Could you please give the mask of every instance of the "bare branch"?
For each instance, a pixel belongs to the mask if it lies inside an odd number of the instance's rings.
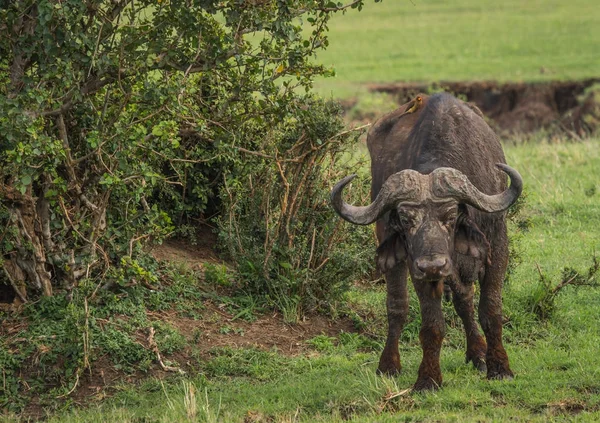
[[[13,289],[23,303],[27,303],[28,302],[26,298],[20,290],[12,277],[7,270],[5,266],[2,266],[5,275],[9,281]]]
[[[71,153],[68,137],[63,115],[59,113],[57,123],[60,137],[62,141],[66,159],[66,165],[70,180],[74,184],[76,192],[82,202],[89,208],[94,211],[98,211],[98,207],[89,200],[83,193],[75,172],[73,159]]]
[[[161,367],[164,371],[175,372],[182,374],[187,373],[179,367],[169,366],[165,365],[163,361],[157,344],[154,338],[155,331],[153,327],[149,327],[148,340],[148,345],[151,350],[155,353],[157,361]]]
[[[332,140],[336,138],[347,134],[350,133],[362,130],[362,129],[367,128],[371,126],[371,123],[368,123],[357,127],[351,128],[345,131],[343,131],[329,138],[329,140]]]

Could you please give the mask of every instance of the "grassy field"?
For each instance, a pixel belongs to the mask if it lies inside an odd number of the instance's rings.
[[[381,3],[368,2],[362,11],[351,10],[344,15],[338,15],[330,22],[330,48],[318,56],[321,62],[336,69],[336,77],[318,81],[317,88],[323,94],[337,98],[357,95],[365,89],[360,84],[375,82],[465,80],[533,81],[537,80],[576,79],[597,76],[600,69],[600,57],[597,53],[597,41],[600,37],[600,8],[595,0],[536,0],[524,1],[462,0],[458,3],[439,0],[386,0]]]
[[[596,421],[600,418],[600,363],[596,360],[600,336],[597,315],[600,305],[600,287],[564,288],[554,300],[555,312],[542,320],[532,311],[540,288],[538,266],[554,286],[559,282],[563,267],[573,267],[584,273],[592,262],[593,252],[600,250],[600,194],[597,176],[600,171],[600,139],[581,143],[508,145],[506,150],[509,163],[519,169],[524,177],[527,200],[513,228],[514,234],[517,225],[526,228],[517,244],[523,262],[513,272],[505,289],[505,340],[516,377],[510,381],[488,381],[464,362],[464,341],[460,323],[450,306],[445,304],[448,330],[441,358],[445,387],[436,393],[416,394],[405,391],[414,383],[421,355],[418,339],[418,306],[413,296],[411,306],[411,319],[403,335],[401,349],[404,371],[398,378],[376,377],[375,370],[384,331],[384,291],[381,285],[357,287],[348,294],[348,311],[363,329],[362,334],[344,333],[337,337],[318,336],[308,341],[311,353],[289,358],[278,351],[221,348],[214,350],[211,360],[201,360],[199,374],[165,380],[147,380],[140,387],[122,386],[113,398],[83,411],[63,412],[50,417],[50,422],[183,422],[187,421],[226,422],[290,422],[301,421],[334,422],[346,420],[361,422],[436,421]]]

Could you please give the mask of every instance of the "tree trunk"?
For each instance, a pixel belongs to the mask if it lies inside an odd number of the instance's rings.
[[[36,199],[31,196],[31,185],[26,193],[22,194],[10,187],[5,186],[2,190],[4,199],[6,200],[11,222],[17,229],[13,239],[15,248],[6,260],[4,267],[5,274],[8,278],[16,292],[22,300],[27,298],[27,290],[22,290],[23,287],[32,288],[41,292],[47,296],[52,295],[51,274],[46,260],[47,254],[42,241],[42,224],[37,212]]]

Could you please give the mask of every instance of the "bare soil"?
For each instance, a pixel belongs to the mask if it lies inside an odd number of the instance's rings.
[[[223,347],[244,348],[255,348],[265,350],[275,350],[284,355],[293,356],[304,353],[310,349],[306,341],[318,335],[336,336],[343,332],[355,332],[352,322],[347,319],[332,320],[320,315],[307,316],[303,321],[292,324],[285,323],[280,313],[273,313],[260,316],[253,322],[249,322],[239,319],[235,319],[233,315],[225,310],[225,305],[205,302],[206,309],[201,319],[182,318],[173,312],[155,314],[150,317],[169,323],[174,326],[200,351],[201,355],[208,358],[209,352],[215,348]]]
[[[355,331],[352,322],[346,319],[333,320],[321,315],[306,316],[303,321],[293,324],[285,323],[282,316],[275,312],[258,317],[255,321],[249,322],[238,318],[228,310],[226,304],[221,304],[206,300],[203,304],[204,308],[201,318],[195,319],[181,317],[174,311],[158,313],[149,313],[150,318],[168,322],[188,338],[189,343],[195,345],[202,355],[208,356],[208,352],[214,348],[228,346],[236,348],[245,348],[252,347],[268,350],[275,349],[283,354],[291,356],[301,354],[308,349],[305,341],[318,335],[334,336],[343,331],[348,332]],[[205,263],[220,261],[212,248],[216,243],[216,236],[205,227],[200,233],[199,239],[203,240],[196,245],[180,240],[169,240],[162,245],[154,247],[151,253],[159,260],[182,263],[193,269],[201,269]]]
[[[196,242],[193,244],[187,240],[175,239],[168,239],[163,244],[154,246],[151,252],[155,259],[168,262],[182,264],[193,270],[198,270],[203,267],[203,263],[208,262],[214,263],[220,261],[213,248],[217,243],[217,237],[212,228],[208,226],[200,226],[196,235]]]
[[[399,104],[404,104],[417,94],[444,90],[477,105],[499,133],[504,135],[527,134],[541,130],[547,130],[554,133],[562,133],[574,138],[582,138],[595,132],[600,125],[600,105],[592,92],[588,92],[589,88],[600,82],[600,77],[579,81],[559,81],[528,83],[500,83],[492,81],[472,82],[407,83],[375,84],[369,86],[370,91],[387,93],[393,95]],[[352,101],[346,105],[351,107]]]

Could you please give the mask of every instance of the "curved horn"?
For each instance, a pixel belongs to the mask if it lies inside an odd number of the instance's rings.
[[[498,212],[503,211],[515,203],[522,191],[523,187],[523,183],[522,178],[518,171],[507,165],[499,162],[496,166],[506,173],[510,177],[511,183],[510,187],[500,194],[492,195],[485,194],[478,190],[469,180],[466,175],[455,169],[451,168],[439,168],[434,171],[434,177],[433,190],[436,195],[442,197],[452,197],[463,203],[468,204],[480,210],[487,212]]]
[[[334,186],[331,193],[331,198],[332,206],[343,219],[351,223],[361,225],[367,225],[374,222],[400,201],[404,201],[418,198],[421,189],[424,181],[422,175],[415,171],[411,170],[404,170],[390,176],[384,183],[375,200],[369,206],[355,206],[345,203],[342,198],[342,189],[357,175],[350,175],[343,179]]]

